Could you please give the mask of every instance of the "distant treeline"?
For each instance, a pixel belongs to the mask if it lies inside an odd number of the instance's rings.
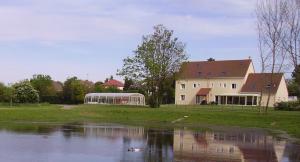
[[[40,74],[38,75],[34,75],[31,79],[27,79],[19,82],[12,85],[8,86],[0,82],[0,103],[39,103],[62,104],[81,104],[84,100],[84,96],[88,93],[119,93],[123,92],[140,93],[144,94],[146,97],[148,96],[144,89],[140,86],[133,82],[135,81],[125,78],[124,90],[121,90],[116,87],[112,86],[104,86],[104,82],[99,81],[99,82],[94,83],[91,81],[85,80],[81,80],[75,77],[68,78],[65,82],[61,82],[52,80],[51,76],[47,75]],[[168,95],[165,96],[164,103],[174,103],[174,90],[173,86],[169,89]],[[106,82],[114,77],[110,77],[105,80]]]

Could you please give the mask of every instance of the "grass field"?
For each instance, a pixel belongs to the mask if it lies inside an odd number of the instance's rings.
[[[71,109],[62,109],[62,107],[57,105],[24,105],[11,107],[3,105],[0,105],[0,127],[3,127],[12,123],[20,123],[43,122],[58,123],[62,124],[67,123],[82,123],[86,122],[99,123],[116,123],[143,126],[152,126],[157,127],[172,126],[170,127],[185,126],[199,128],[205,125],[232,126],[249,127],[266,128],[272,130],[277,130],[284,131],[293,137],[300,138],[300,112],[290,111],[277,111],[271,110],[266,114],[260,114],[256,108],[247,107],[197,106],[184,106],[166,105],[157,109],[153,109],[145,107],[125,106],[103,105],[80,105]],[[189,116],[186,118],[183,116]]]

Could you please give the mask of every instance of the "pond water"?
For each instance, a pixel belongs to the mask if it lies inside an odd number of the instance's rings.
[[[136,162],[145,161],[149,162],[170,161],[178,161],[195,162],[199,161],[220,162],[236,162],[249,161],[260,162],[265,161],[274,162],[278,161],[289,162],[300,161],[300,146],[275,137],[260,129],[239,129],[233,128],[206,130],[199,130],[195,131],[185,128],[157,129],[116,125],[89,125],[72,125],[52,126],[22,125],[12,126],[9,128],[1,128],[0,135],[0,161],[11,162],[93,162]]]

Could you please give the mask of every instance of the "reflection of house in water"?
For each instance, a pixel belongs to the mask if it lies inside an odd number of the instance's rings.
[[[263,133],[251,132],[239,132],[227,133],[229,132],[224,133],[206,132],[195,134],[191,131],[179,130],[174,130],[174,158],[178,160],[183,159],[187,160],[188,159],[198,161],[220,161],[225,162],[260,161],[281,161],[282,159],[286,142],[284,141],[276,141],[274,138]]]
[[[84,127],[84,134],[88,136],[106,137],[113,138],[125,137],[136,138],[143,138],[144,134],[144,128],[140,127],[131,127],[113,126],[87,126],[89,127]]]

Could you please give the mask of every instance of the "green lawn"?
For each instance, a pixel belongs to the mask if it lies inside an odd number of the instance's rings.
[[[12,107],[0,105],[0,126],[4,126],[13,123],[47,122],[56,123],[82,123],[86,122],[101,123],[115,123],[135,125],[146,126],[153,126],[158,127],[169,126],[173,127],[180,126],[187,126],[195,128],[207,125],[229,126],[254,127],[285,131],[294,137],[300,138],[300,112],[290,111],[277,111],[271,110],[266,114],[260,114],[256,108],[246,107],[238,107],[206,106],[183,106],[167,105],[157,109],[153,109],[145,107],[125,106],[103,105],[80,105],[77,107],[66,111],[57,105],[43,105],[39,106],[35,105],[25,105]],[[185,116],[189,116],[189,117],[175,123],[171,122],[177,119],[182,118]]]

